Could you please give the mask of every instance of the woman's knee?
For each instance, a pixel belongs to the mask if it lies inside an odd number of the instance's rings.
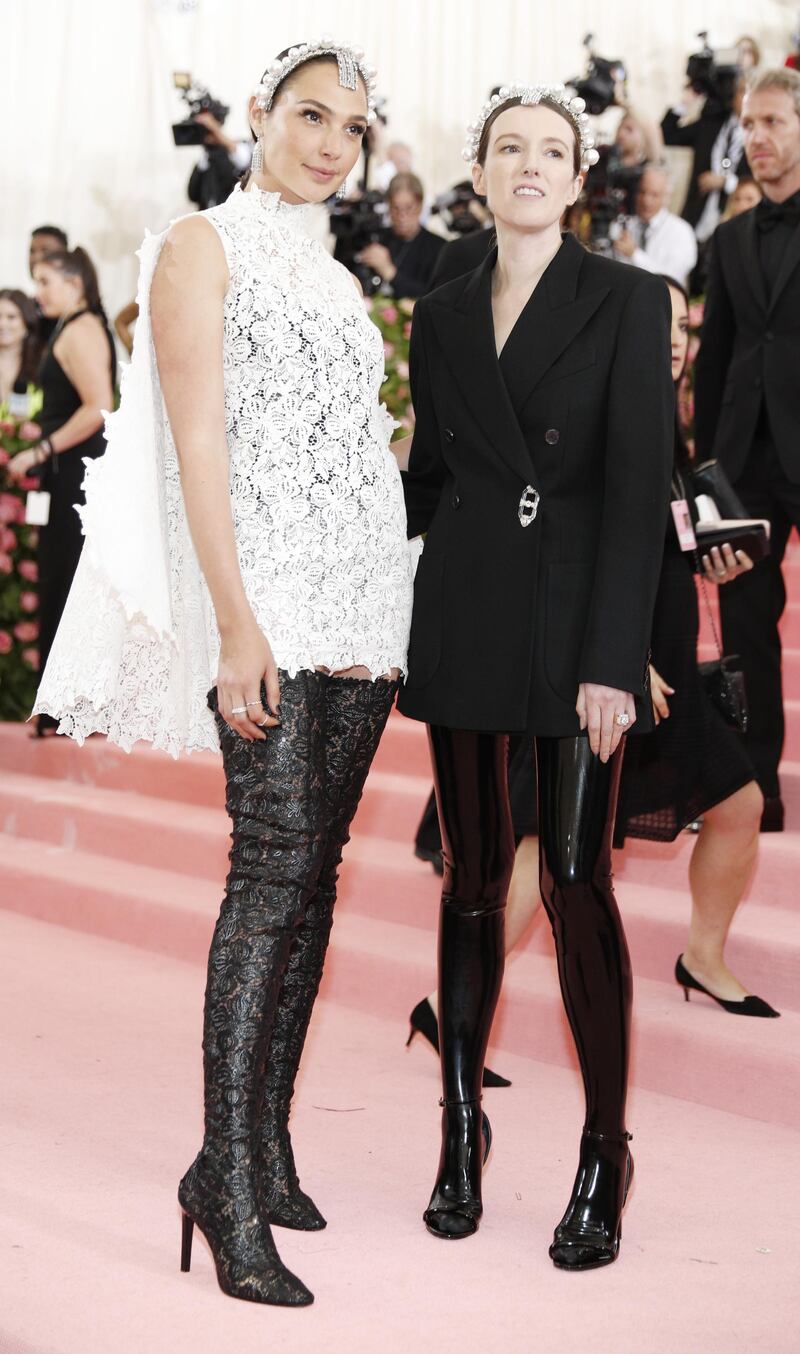
[[[704,813],[704,820],[713,830],[739,836],[758,832],[764,804],[763,795],[757,782],[753,780]]]

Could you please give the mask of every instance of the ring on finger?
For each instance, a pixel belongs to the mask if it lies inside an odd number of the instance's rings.
[[[256,721],[257,727],[262,728],[266,726],[269,720],[270,716],[266,715],[264,721]]]
[[[630,723],[630,714],[626,711],[615,714],[615,722],[619,727],[626,728]]]
[[[230,710],[232,715],[238,715],[246,712],[248,706],[243,706],[241,707],[234,707]]]

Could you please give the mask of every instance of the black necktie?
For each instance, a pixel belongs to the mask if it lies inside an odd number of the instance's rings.
[[[647,242],[650,231],[650,222],[641,222],[640,239],[640,247],[642,251],[646,251]]]
[[[763,198],[756,208],[756,225],[761,232],[769,232],[779,225],[784,223],[794,227],[800,224],[800,201],[795,196],[783,203],[773,203]]]

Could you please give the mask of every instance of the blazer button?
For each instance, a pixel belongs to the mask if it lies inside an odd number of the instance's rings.
[[[454,440],[454,434],[453,430],[449,428],[444,428],[444,436],[447,441],[452,443]]]
[[[451,506],[454,511],[460,508],[461,502],[459,495],[456,492],[451,499]]]
[[[545,438],[546,443],[550,445],[554,445],[558,443],[560,438],[560,433],[558,429],[551,428],[546,431]]]

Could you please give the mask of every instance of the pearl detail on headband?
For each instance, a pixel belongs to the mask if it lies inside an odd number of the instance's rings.
[[[462,152],[463,159],[470,164],[476,163],[482,132],[487,119],[504,104],[517,97],[523,105],[536,105],[546,98],[558,104],[564,109],[579,135],[581,156],[581,171],[585,172],[598,161],[599,155],[589,129],[589,118],[585,111],[585,101],[579,96],[571,96],[564,85],[546,86],[514,85],[504,86],[484,104],[475,123],[467,128],[467,142]]]
[[[356,90],[359,74],[366,86],[368,103],[368,122],[372,123],[376,116],[375,92],[377,81],[377,73],[374,67],[365,64],[363,49],[345,44],[337,44],[333,39],[326,37],[317,42],[304,43],[290,49],[285,57],[273,60],[267,67],[254,93],[258,106],[269,112],[277,87],[294,69],[317,56],[331,55],[336,58],[339,70],[339,82],[342,88]]]

